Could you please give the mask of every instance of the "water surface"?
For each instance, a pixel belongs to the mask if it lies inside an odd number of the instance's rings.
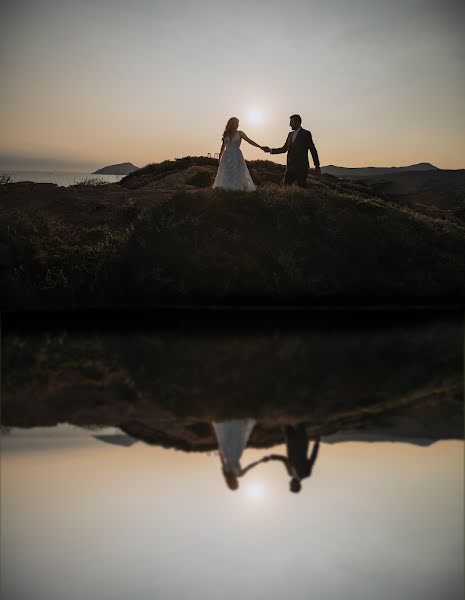
[[[123,176],[121,175],[94,174],[86,172],[62,171],[22,171],[0,170],[0,175],[9,175],[13,182],[30,181],[38,183],[54,183],[60,186],[68,187],[85,179],[94,178],[102,179],[110,183],[114,183],[120,181]]]
[[[127,325],[101,316],[82,325],[77,319],[8,315],[2,318],[2,424],[0,541],[1,592],[5,600],[158,599],[271,599],[366,600],[399,598],[411,600],[457,600],[464,597],[463,315],[329,314],[281,316],[200,316],[196,314],[152,319],[145,315]],[[289,428],[299,429],[309,444],[304,456],[321,440],[310,475],[302,478],[300,493],[291,492],[291,476],[281,459],[261,462],[237,478],[238,490],[228,487],[213,423],[246,422],[255,422],[240,459],[241,468],[271,455],[290,460]]]
[[[290,598],[316,597],[320,599],[359,598],[459,599],[463,597],[463,441],[439,441],[426,448],[407,443],[369,442],[322,443],[315,469],[299,495],[289,493],[286,473],[280,464],[267,463],[250,472],[234,493],[225,486],[217,453],[191,453],[148,446],[141,441],[127,448],[98,441],[90,432],[43,435],[15,435],[14,431],[3,439],[1,507],[2,595],[5,599],[79,600],[83,598],[143,599]],[[264,451],[247,449],[246,460],[256,460]],[[285,452],[284,446],[275,446],[272,452]]]

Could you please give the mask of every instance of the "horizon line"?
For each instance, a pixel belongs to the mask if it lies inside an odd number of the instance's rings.
[[[81,161],[74,163],[72,162],[68,163],[68,167],[64,168],[63,164],[56,166],[34,168],[34,166],[27,167],[13,168],[11,166],[5,166],[0,163],[0,171],[33,172],[70,172],[89,173],[91,169],[98,170],[110,166],[128,163],[135,164],[127,160],[125,161],[108,163],[102,166],[88,166],[88,168],[83,167]],[[333,168],[356,169],[394,169],[427,164],[438,170],[464,170],[465,166],[457,168],[445,168],[439,167],[428,161],[419,161],[410,164],[394,165],[371,165],[351,166],[329,163],[321,166],[321,168],[333,167]],[[212,158],[212,160],[219,160],[207,155],[187,155],[180,157],[168,158],[158,161],[150,161],[141,166],[136,166],[136,169],[141,169],[151,164],[159,164],[166,161],[173,161],[189,158]],[[51,163],[55,162],[66,163],[66,161],[61,159],[34,158],[32,159],[22,159],[25,161],[30,160],[37,162],[50,160]],[[271,162],[282,166],[286,166],[268,158],[246,160],[246,162],[253,162],[259,160]],[[10,161],[5,161],[6,165]]]

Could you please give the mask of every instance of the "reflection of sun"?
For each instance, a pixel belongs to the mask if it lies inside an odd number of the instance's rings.
[[[244,487],[244,491],[248,499],[254,502],[259,502],[264,499],[266,490],[262,483],[258,482],[251,482]]]
[[[262,123],[264,118],[263,112],[260,108],[256,107],[255,108],[251,108],[248,112],[247,116],[247,120],[250,124],[254,125],[258,125]]]

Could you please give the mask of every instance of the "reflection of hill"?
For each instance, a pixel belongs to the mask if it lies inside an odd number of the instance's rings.
[[[209,421],[238,417],[255,417],[259,423],[251,438],[252,445],[265,446],[280,443],[282,423],[305,421],[310,435],[328,435],[346,430],[373,431],[431,439],[463,436],[462,379],[463,317],[452,314],[441,317],[423,314],[350,314],[325,313],[259,316],[254,312],[249,315],[167,318],[158,323],[142,321],[131,330],[93,329],[52,328],[46,333],[4,329],[2,422],[6,426],[28,427],[66,422],[81,426],[115,426],[136,439],[163,446],[191,450],[211,449],[215,445]]]
[[[120,434],[110,434],[106,435],[95,435],[94,437],[99,440],[105,443],[126,447],[132,446],[137,440],[128,435]]]
[[[405,406],[399,405],[393,409],[383,406],[374,407],[371,414],[367,411],[355,410],[349,415],[336,412],[326,416],[329,421],[317,419],[311,412],[307,415],[302,415],[301,420],[307,423],[307,431],[310,437],[322,436],[325,442],[356,441],[400,441],[425,446],[441,439],[463,439],[463,414],[460,402],[437,398],[437,405],[428,404],[424,405]],[[177,419],[166,432],[140,421],[121,422],[120,427],[132,437],[153,445],[188,451],[204,451],[217,449],[217,445],[209,422],[189,424],[183,419]],[[263,418],[257,425],[251,436],[250,445],[254,447],[270,447],[284,442],[282,430],[278,423]],[[296,421],[290,414],[289,421]],[[283,418],[281,424],[288,420]]]
[[[463,439],[462,417],[459,412],[444,419],[446,427],[437,427],[436,412],[430,408],[423,409],[421,428],[415,419],[405,419],[407,410],[399,411],[403,416],[393,419],[389,426],[375,428],[373,424],[363,423],[363,427],[358,430],[344,429],[339,433],[324,435],[321,439],[326,443],[334,443],[354,441],[367,442],[400,442],[423,446],[428,446],[441,439]],[[122,434],[104,435],[96,435],[95,438],[103,442],[124,447],[129,447],[140,441],[153,445],[188,451],[199,450],[213,450],[217,448],[216,443],[211,434],[211,426],[209,422],[197,424],[196,430],[203,430],[205,440],[188,439],[193,426],[185,429],[181,438],[171,437],[164,432],[159,431],[145,427],[140,423],[125,423],[121,425],[135,436]],[[283,443],[283,435],[279,428],[267,431],[258,423],[251,445],[258,447],[269,447]],[[408,423],[402,423],[404,418]],[[381,422],[385,415],[381,415]],[[308,427],[310,433],[312,428]]]

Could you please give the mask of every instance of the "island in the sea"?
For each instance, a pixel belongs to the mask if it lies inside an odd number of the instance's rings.
[[[122,163],[106,166],[92,173],[93,174],[121,175],[126,175],[140,168],[129,162]]]

